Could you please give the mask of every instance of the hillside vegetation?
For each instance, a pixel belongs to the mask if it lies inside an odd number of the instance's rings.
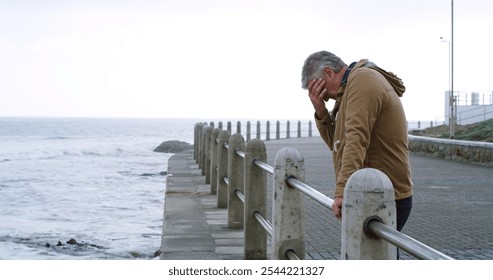
[[[477,141],[488,142],[493,142],[493,119],[473,124],[467,125],[455,125],[455,135],[454,139],[461,140]],[[450,139],[450,125],[442,125],[440,126],[432,127],[422,130],[415,130],[410,132],[411,135],[434,137],[439,138],[445,138]]]

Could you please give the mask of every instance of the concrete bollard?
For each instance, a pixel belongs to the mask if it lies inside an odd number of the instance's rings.
[[[311,119],[308,123],[308,137],[312,137],[312,122]]]
[[[396,227],[396,215],[394,190],[390,179],[382,172],[376,169],[370,168],[366,168],[357,171],[351,175],[346,184],[344,191],[344,197],[342,211],[341,237],[342,239],[341,258],[347,260],[373,260],[377,259],[388,260],[397,260],[397,251],[396,247],[381,239],[368,236],[364,233],[365,221],[373,217],[377,217],[385,224],[394,228]]]
[[[298,121],[297,124],[297,138],[301,138],[301,121]]]
[[[300,259],[304,259],[305,254],[304,237],[304,209],[300,192],[286,183],[286,178],[293,177],[301,181],[305,180],[304,160],[300,152],[296,148],[285,147],[278,152],[275,159],[273,190],[272,223],[273,227],[272,246],[272,258],[283,260],[287,259],[286,252],[289,250],[293,250]]]
[[[256,128],[256,137],[257,139],[261,139],[261,122],[259,121],[257,121]]]
[[[239,121],[237,121],[237,132],[235,133],[241,134],[241,122]]]
[[[246,128],[246,141],[248,142],[251,138],[251,125],[250,121],[247,121]]]
[[[212,126],[208,126],[205,133],[204,150],[204,155],[205,153],[204,160],[203,175],[205,175],[205,182],[206,184],[210,184],[210,178],[211,158],[211,148],[210,150],[211,144],[211,135],[214,128]]]
[[[205,171],[206,153],[206,142],[207,138],[206,134],[209,127],[208,125],[204,123],[204,124],[202,127],[201,135],[200,148],[199,146],[200,152],[200,158],[199,167],[200,167],[202,172],[200,173],[203,175],[205,175]]]
[[[244,204],[235,193],[237,189],[243,194],[245,193],[244,189],[244,159],[236,154],[237,150],[245,152],[245,141],[243,137],[239,132],[231,136],[229,140],[228,161],[228,177],[229,181],[228,188],[229,197],[228,202],[228,227],[232,229],[239,229],[243,228],[244,222]]]
[[[203,124],[204,123],[197,123],[195,127],[194,147],[194,159],[195,159],[197,164],[201,163],[200,162],[201,157],[200,156],[200,151],[201,135]]]
[[[217,159],[218,149],[218,144],[217,139],[221,130],[222,129],[216,128],[212,131],[210,138],[210,171],[209,169],[210,174],[210,178],[209,180],[211,188],[210,187],[211,193],[212,194],[216,194],[217,192],[217,165],[218,157]]]
[[[194,128],[194,157],[193,157],[196,161],[197,159],[197,150],[198,138],[197,140],[198,136],[198,131],[199,123],[195,123]]]
[[[277,121],[276,124],[276,139],[280,139],[280,121]]]
[[[218,136],[217,151],[217,163],[216,161],[217,167],[216,177],[217,193],[217,208],[227,208],[228,204],[228,187],[224,179],[227,175],[228,169],[228,150],[223,146],[229,141],[230,135],[229,131],[225,130],[220,132]]]
[[[266,124],[266,139],[267,141],[270,140],[270,121],[267,121]]]
[[[267,209],[266,201],[267,193],[267,189],[266,172],[253,163],[256,159],[266,162],[267,154],[265,144],[259,139],[252,139],[246,143],[245,162],[245,174],[244,176],[245,184],[244,237],[244,247],[245,259],[250,259],[265,260],[267,257],[267,233],[253,215],[257,210],[262,216],[266,217]]]
[[[290,127],[291,129],[290,121],[287,121],[286,128],[286,139],[290,139]]]

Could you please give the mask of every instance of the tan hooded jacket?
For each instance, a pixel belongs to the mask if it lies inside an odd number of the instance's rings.
[[[385,173],[390,179],[394,187],[396,200],[405,199],[413,194],[409,157],[407,128],[405,114],[400,99],[405,90],[403,83],[397,76],[378,67],[365,59],[358,62],[350,72],[346,84],[340,87],[333,111],[322,120],[315,118],[317,126],[323,139],[332,151],[336,178],[335,197],[343,197],[343,193],[346,182],[350,176],[359,169],[369,167],[377,169]]]

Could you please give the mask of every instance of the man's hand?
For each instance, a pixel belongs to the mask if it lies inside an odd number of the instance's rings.
[[[317,118],[321,120],[324,118],[327,113],[327,111],[325,105],[324,96],[325,98],[326,89],[324,86],[325,82],[324,79],[320,78],[321,79],[314,79],[310,81],[308,85],[308,89],[309,97],[314,107]]]
[[[339,197],[335,198],[332,205],[332,209],[333,213],[338,220],[341,220],[342,218],[342,214],[341,209],[342,211],[342,206],[343,198]]]

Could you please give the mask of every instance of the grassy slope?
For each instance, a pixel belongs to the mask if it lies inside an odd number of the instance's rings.
[[[455,128],[455,135],[454,139],[461,140],[479,141],[488,142],[493,142],[493,119],[473,124],[467,125],[457,125]],[[442,138],[450,138],[450,127],[447,125],[442,125],[440,126],[434,127],[426,129],[419,131],[413,131],[409,134],[417,135],[433,137]]]

